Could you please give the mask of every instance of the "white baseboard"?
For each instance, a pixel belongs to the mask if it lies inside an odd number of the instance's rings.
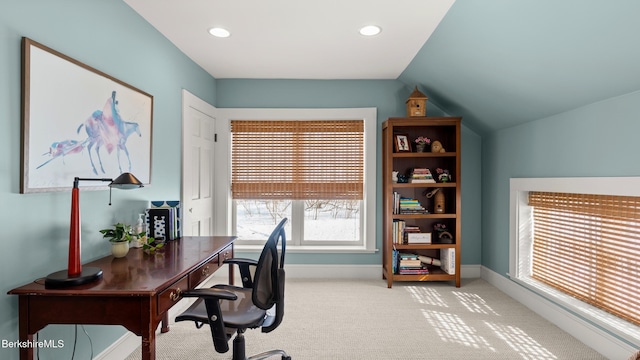
[[[637,350],[625,342],[579,317],[567,311],[559,306],[539,295],[521,286],[507,278],[487,268],[482,267],[481,272],[481,277],[491,284],[517,301],[521,303],[539,315],[552,323],[609,359],[626,360]]]
[[[130,332],[128,332],[121,337],[108,347],[100,353],[93,359],[98,360],[119,360],[124,359],[134,352],[141,344],[141,338]]]
[[[287,264],[285,268],[288,279],[345,279],[382,280],[382,266],[377,264],[361,265],[337,264]],[[481,277],[481,265],[461,265],[461,278],[477,278]],[[213,277],[217,279],[226,279],[228,275],[228,268],[224,267],[215,272]],[[239,274],[236,273],[234,278],[239,279]]]

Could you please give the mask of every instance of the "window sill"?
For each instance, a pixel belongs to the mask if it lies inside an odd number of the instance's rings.
[[[378,252],[380,249],[370,249],[360,246],[299,246],[287,245],[286,250],[287,253],[312,253],[316,254],[320,253],[324,254],[329,253],[344,253],[361,254],[368,253],[372,254]],[[263,250],[263,245],[235,245],[233,250],[241,252],[259,253]]]
[[[530,278],[517,278],[511,277],[511,280],[538,294],[559,306],[579,316],[588,322],[599,327],[631,344],[636,344],[640,343],[640,327],[624,320],[561,292],[547,285]]]

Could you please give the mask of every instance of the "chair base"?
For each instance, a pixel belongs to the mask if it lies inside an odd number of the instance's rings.
[[[268,351],[248,357],[246,357],[245,352],[245,341],[243,331],[238,331],[233,341],[233,351],[232,360],[263,360],[271,357],[277,355],[281,355],[281,360],[291,360],[291,358],[285,351],[281,350],[272,350]]]
[[[269,358],[275,355],[281,355],[281,360],[291,360],[291,358],[285,351],[281,350],[273,350],[269,351],[254,355],[246,359],[249,360],[261,360]]]

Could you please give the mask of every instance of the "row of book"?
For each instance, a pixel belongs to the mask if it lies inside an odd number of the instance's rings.
[[[392,223],[392,244],[404,244],[431,243],[431,233],[423,233],[419,226],[411,225],[407,225],[405,220],[395,219]]]
[[[436,259],[426,256],[411,253],[401,252],[394,248],[393,251],[393,272],[396,274],[429,274],[428,266],[439,266],[446,274],[455,275],[455,248],[448,248],[440,249],[440,259]]]
[[[148,232],[148,236],[152,237],[157,240],[163,240],[168,241],[177,239],[181,237],[181,224],[180,201],[151,201],[150,206],[145,212]]]
[[[430,212],[424,207],[423,207],[417,199],[405,197],[401,195],[397,192],[393,192],[393,208],[392,210],[393,214],[427,214]]]

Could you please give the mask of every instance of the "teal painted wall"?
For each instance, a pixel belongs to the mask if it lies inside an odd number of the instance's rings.
[[[637,138],[640,133],[640,91],[601,101],[570,111],[497,132],[483,139],[483,180],[482,223],[483,227],[482,264],[503,276],[508,272],[509,256],[509,179],[521,177],[585,177],[640,176],[640,164],[636,159],[640,151],[640,143]]]
[[[20,175],[20,99],[21,37],[26,36],[153,95],[154,101],[152,186],[124,194],[116,190],[113,194],[113,206],[108,206],[108,191],[87,191],[81,193],[82,233],[82,254],[84,262],[110,254],[109,245],[96,231],[118,221],[135,222],[135,215],[145,208],[149,199],[180,198],[180,138],[175,136],[181,132],[181,92],[183,88],[210,102],[215,102],[215,80],[190,60],[122,1],[104,0],[37,0],[21,1],[3,1],[0,13],[0,120],[0,200],[0,217],[3,223],[3,250],[0,254],[0,293],[4,294],[11,289],[52,272],[67,268],[70,192],[31,194],[19,194]],[[65,348],[43,350],[40,359],[70,359],[73,346],[74,326],[55,325],[45,328],[40,334],[40,339],[65,340]],[[17,296],[0,295],[0,338],[10,341],[17,341]],[[84,326],[92,339],[94,356],[98,354],[124,333],[123,328],[111,326]],[[88,340],[80,328],[75,358],[89,359],[90,348]],[[17,350],[1,348],[1,359],[17,359]]]
[[[408,86],[397,80],[263,80],[217,79],[217,108],[311,108],[376,107],[378,119],[377,137],[379,137],[382,122],[389,117],[406,115],[405,102],[414,86]],[[475,133],[463,125],[462,136],[462,190],[463,194],[462,223],[463,229],[462,264],[481,264],[481,227],[480,223],[481,189],[481,138]],[[381,264],[381,252],[373,254],[301,254],[289,253],[287,262],[295,264]],[[378,166],[377,175],[377,248],[382,248],[381,170],[381,149],[378,145],[376,156]],[[445,113],[434,104],[428,103],[427,112],[429,116],[455,116]]]

